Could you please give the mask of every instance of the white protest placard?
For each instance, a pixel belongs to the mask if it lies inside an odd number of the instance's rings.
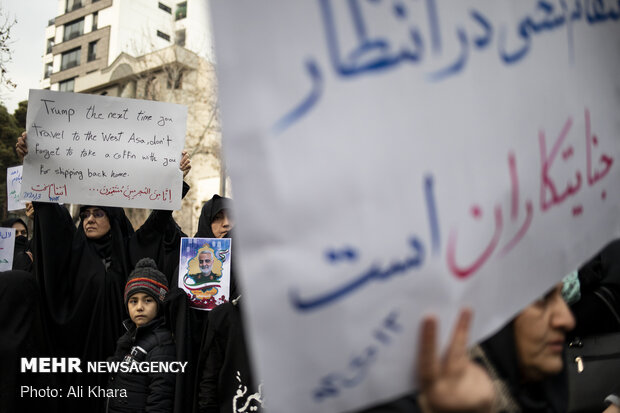
[[[25,202],[20,200],[21,185],[22,179],[22,166],[13,167],[7,168],[7,198],[8,202],[7,210],[10,211],[17,210],[25,208]]]
[[[12,269],[14,253],[15,239],[15,228],[8,228],[0,227],[0,271],[7,271]]]
[[[213,4],[224,143],[235,191],[242,283],[257,374],[264,382],[265,401],[271,412],[344,412],[399,396],[415,387],[412,375],[420,320],[426,312],[436,313],[440,321],[440,341],[444,347],[459,307],[467,305],[475,310],[471,340],[485,338],[620,233],[620,135],[618,90],[620,86],[620,10],[617,2],[547,1],[500,2],[485,0],[399,2],[322,0],[305,2],[240,0]]]
[[[21,199],[25,201],[72,203],[126,207],[177,210],[181,206],[182,176],[179,165],[185,139],[187,108],[181,105],[151,101],[72,93],[55,92],[44,90],[30,90],[27,115],[28,153],[24,160]]]
[[[217,306],[230,300],[231,238],[185,238],[181,238],[178,280],[178,287],[186,293],[191,307],[198,310],[210,311]]]

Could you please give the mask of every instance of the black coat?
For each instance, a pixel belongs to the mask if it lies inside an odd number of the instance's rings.
[[[604,293],[611,305],[615,305],[615,313],[620,315],[620,240],[615,240],[609,244],[598,253],[579,270],[579,275],[581,299],[571,306],[576,322],[576,328],[571,332],[571,336],[585,336],[620,331],[620,326],[616,317],[597,293]],[[602,285],[606,288],[605,293],[599,290]]]
[[[55,387],[55,376],[49,373],[21,373],[20,358],[49,357],[49,351],[41,319],[39,290],[34,276],[28,272],[12,270],[0,273],[0,412],[56,412],[56,400],[52,398],[38,398],[28,396],[20,397],[21,386],[31,386],[36,388]]]
[[[175,381],[175,373],[128,373],[119,372],[111,377],[108,389],[126,390],[126,397],[110,397],[107,401],[106,412],[113,413],[172,412]],[[129,320],[124,321],[129,330],[118,340],[116,352],[109,360],[120,362],[132,353],[132,349],[137,346],[149,350],[146,355],[135,360],[147,362],[170,362],[176,360],[175,346],[170,331],[164,327],[163,318],[158,318],[141,327],[136,327],[134,323]],[[122,392],[115,392],[120,396]]]
[[[239,306],[228,302],[217,307],[210,312],[208,328],[203,350],[206,354],[206,362],[201,375],[198,402],[200,413],[226,413],[250,410],[245,405],[256,407],[259,412],[262,405],[262,395],[254,381],[247,349],[242,316]]]

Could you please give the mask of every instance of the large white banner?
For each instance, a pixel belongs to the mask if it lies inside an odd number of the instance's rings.
[[[471,340],[485,338],[612,239],[620,236],[620,99],[620,9],[617,1],[375,0],[334,1],[241,0],[213,2],[223,122],[223,139],[235,190],[242,282],[257,375],[264,380],[265,402],[272,412],[344,412],[395,397],[416,387],[412,374],[420,319],[429,311],[439,315],[443,347],[460,306],[472,306],[475,314]]]
[[[177,210],[181,207],[182,175],[179,165],[185,139],[187,108],[181,105],[151,101],[72,93],[54,92],[46,90],[30,90],[27,115],[28,153],[24,160],[21,201],[74,203],[127,207]]]

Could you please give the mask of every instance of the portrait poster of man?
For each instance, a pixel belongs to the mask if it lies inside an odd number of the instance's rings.
[[[223,303],[229,301],[230,289],[231,238],[182,238],[180,251],[179,280],[179,285],[187,294],[192,307],[201,310],[210,310]]]

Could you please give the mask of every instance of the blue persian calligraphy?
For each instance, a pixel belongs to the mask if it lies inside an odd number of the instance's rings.
[[[0,239],[8,239],[13,237],[14,232],[10,230],[6,230],[4,231],[0,231]]]
[[[425,254],[425,248],[421,241],[415,235],[409,239],[409,246],[413,250],[413,254],[401,260],[395,260],[385,267],[376,263],[346,284],[320,295],[309,298],[303,298],[295,288],[289,291],[290,302],[297,311],[308,311],[315,310],[335,302],[353,293],[373,281],[385,281],[397,275],[404,275],[411,270],[419,268],[424,264]],[[435,254],[440,252],[440,230],[433,190],[433,176],[425,176],[424,190],[430,227],[432,249]],[[341,260],[356,261],[358,257],[358,251],[351,247],[347,247],[341,251],[328,251],[325,258],[330,264],[335,265]]]
[[[486,49],[495,44],[500,62],[508,68],[524,60],[529,53],[534,39],[544,33],[566,28],[570,63],[574,60],[573,41],[573,25],[577,22],[584,22],[590,25],[619,22],[620,18],[620,0],[540,0],[534,3],[533,10],[518,20],[513,27],[495,22],[480,10],[472,8],[447,38],[457,42],[457,52],[455,56],[444,56],[444,39],[441,35],[451,32],[442,30],[439,7],[441,3],[436,0],[417,1],[413,0],[350,0],[335,2],[331,0],[316,0],[322,21],[328,58],[334,75],[342,79],[351,79],[365,75],[377,75],[406,64],[421,67],[423,79],[429,82],[440,82],[462,73],[475,52]],[[316,57],[309,57],[304,64],[310,80],[310,90],[300,102],[274,123],[272,130],[277,136],[312,110],[320,100],[325,88],[323,72]],[[376,34],[386,28],[385,24],[373,25],[373,18],[385,11],[378,7],[388,7],[395,24],[389,25],[389,33]],[[352,29],[356,44],[347,46],[346,37],[342,35],[348,23]],[[444,66],[429,72],[424,66],[427,61],[431,63],[438,61]],[[406,27],[400,39],[395,40],[388,37],[401,28]],[[411,21],[418,16],[426,17],[426,25],[417,24]],[[427,41],[420,27],[428,27]],[[419,13],[419,7],[424,7],[427,13]],[[427,49],[431,51],[432,56],[427,56]]]

